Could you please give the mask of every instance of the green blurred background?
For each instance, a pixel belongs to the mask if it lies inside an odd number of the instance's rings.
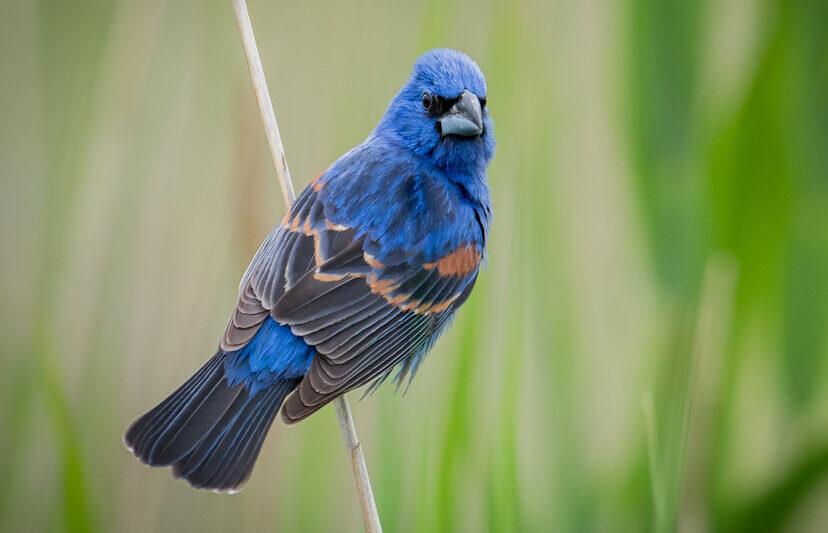
[[[454,326],[431,353],[405,398],[388,386],[363,401],[350,395],[386,531],[828,531],[828,2],[744,0],[665,2],[660,0],[578,1],[285,2],[250,0],[251,13],[297,189],[370,132],[420,52],[438,45],[459,48],[477,60],[487,76],[499,147],[489,175],[497,209],[487,268]],[[222,0],[2,1],[0,13],[0,527],[4,531],[359,531],[362,524],[349,466],[331,407],[296,428],[275,424],[247,490],[236,497],[199,492],[135,461],[121,444],[121,432],[132,419],[164,397],[212,353],[232,308],[239,278],[260,241],[285,212],[267,151],[230,3]]]

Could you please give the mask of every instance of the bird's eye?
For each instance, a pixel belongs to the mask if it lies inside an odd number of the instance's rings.
[[[434,99],[432,95],[430,93],[426,92],[424,92],[422,98],[422,104],[423,108],[427,111],[430,111],[434,103]]]
[[[479,98],[481,109],[485,108],[487,103],[487,99],[484,97]]]

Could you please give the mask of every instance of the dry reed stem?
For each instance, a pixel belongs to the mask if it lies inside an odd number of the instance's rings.
[[[273,162],[287,209],[296,197],[294,191],[275,116],[245,0],[231,0],[238,24],[245,54]],[[345,445],[348,451],[358,495],[360,500],[365,528],[368,533],[378,533],[382,531],[365,460],[347,400],[344,394],[336,398],[333,402]]]

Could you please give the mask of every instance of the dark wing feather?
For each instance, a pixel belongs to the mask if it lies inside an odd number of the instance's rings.
[[[238,300],[221,342],[221,348],[228,352],[240,349],[250,341],[288,289],[326,260],[352,245],[355,233],[351,228],[335,227],[324,218],[324,210],[314,187],[308,187],[303,191],[279,226],[269,234],[252,261],[240,283]],[[314,311],[314,307],[310,306],[308,312]]]
[[[376,380],[385,378],[396,365],[403,364],[404,373],[417,366],[415,361],[427,348],[462,301],[461,296],[470,289],[476,278],[479,260],[466,264],[461,261],[425,263],[420,257],[407,258],[402,262],[391,265],[382,264],[364,252],[361,240],[344,248],[291,286],[273,308],[272,316],[281,323],[290,325],[293,332],[315,346],[318,354],[296,391],[286,400],[282,415],[287,422],[296,422],[310,415],[338,395]]]
[[[283,416],[288,422],[295,422],[305,418],[342,393],[362,386],[385,374],[407,359],[416,355],[428,343],[428,339],[435,333],[435,321],[433,317],[409,314],[379,342],[373,343],[370,348],[344,365],[336,365],[322,357],[315,358],[307,375],[300,384],[297,390],[286,401]]]

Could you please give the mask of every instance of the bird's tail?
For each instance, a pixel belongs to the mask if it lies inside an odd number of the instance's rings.
[[[174,476],[185,478],[193,487],[233,492],[241,489],[249,477],[266,435],[285,397],[297,386],[299,379],[288,379],[261,390],[250,396],[246,387],[241,384],[230,386],[225,375],[223,350],[219,350],[198,372],[161,403],[135,421],[125,432],[124,441],[129,450],[141,461],[151,466],[172,466]]]

